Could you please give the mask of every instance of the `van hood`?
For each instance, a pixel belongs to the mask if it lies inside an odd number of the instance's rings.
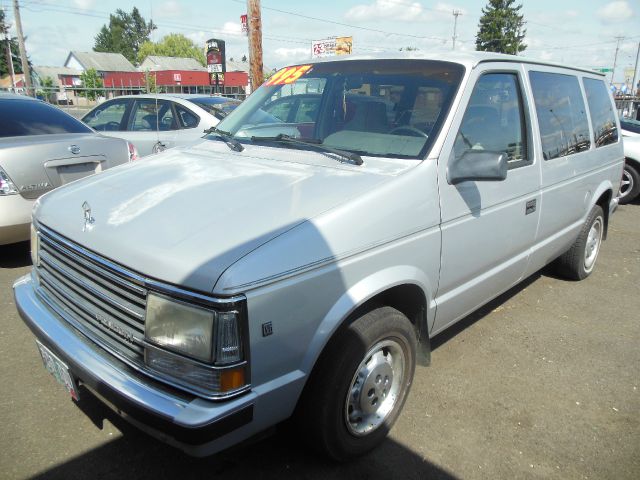
[[[323,153],[248,145],[243,152],[233,152],[222,142],[208,140],[189,148],[171,150],[70,184],[42,197],[35,213],[36,221],[90,250],[147,277],[199,291],[210,292],[225,269],[250,252],[296,226],[394,177],[419,162],[374,159],[361,166],[343,164]],[[86,229],[83,208],[86,202],[95,221]]]

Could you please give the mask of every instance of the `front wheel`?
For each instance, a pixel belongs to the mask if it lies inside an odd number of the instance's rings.
[[[332,340],[321,356],[302,397],[297,418],[298,427],[309,434],[309,438],[315,446],[333,458],[341,461],[366,453],[380,444],[384,439],[399,415],[410,389],[415,367],[416,336],[413,326],[403,314],[390,307],[380,307],[358,318]]]
[[[577,239],[570,249],[557,259],[557,270],[559,274],[567,278],[575,280],[582,280],[591,274],[595,266],[602,242],[604,231],[604,216],[602,208],[596,204],[592,209]]]

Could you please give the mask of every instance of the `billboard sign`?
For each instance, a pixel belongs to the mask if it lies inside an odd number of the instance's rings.
[[[313,41],[312,44],[312,58],[320,58],[341,55],[351,54],[353,45],[353,37],[349,36],[345,37],[335,37]]]
[[[207,71],[209,72],[210,82],[211,85],[219,85],[224,83],[224,73],[226,72],[225,43],[223,40],[215,39],[209,39],[206,43],[206,49]]]

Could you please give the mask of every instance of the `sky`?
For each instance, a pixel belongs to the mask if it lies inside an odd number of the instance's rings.
[[[479,20],[487,0],[452,0],[448,2],[420,0],[324,0],[319,2],[274,0],[261,0],[262,14],[264,65],[272,69],[310,58],[311,41],[334,36],[353,36],[355,54],[396,51],[401,48],[412,47],[424,51],[449,51],[453,48],[454,10],[458,11],[456,50],[465,51],[474,50]],[[95,0],[20,0],[22,21],[28,55],[35,65],[61,66],[71,50],[92,51],[95,35],[117,8],[130,12],[135,5],[147,20],[152,18],[159,28],[152,33],[152,40],[157,41],[169,33],[181,33],[204,47],[206,39],[215,38],[226,40],[227,56],[238,60],[248,52],[247,39],[241,31],[240,16],[246,12],[246,0],[112,0],[108,2]],[[527,57],[590,68],[613,67],[616,47],[619,46],[614,82],[624,82],[625,69],[633,71],[640,42],[640,0],[516,0],[515,5],[521,4],[526,26],[525,42],[528,46],[523,55]],[[5,8],[7,20],[14,24],[12,0],[0,0],[0,8]]]

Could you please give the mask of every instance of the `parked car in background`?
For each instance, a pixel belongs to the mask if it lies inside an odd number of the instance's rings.
[[[619,195],[620,204],[626,204],[632,202],[640,193],[640,121],[629,118],[620,118],[620,127],[624,142],[625,164],[622,182]]]
[[[640,136],[640,120],[636,120],[629,118],[621,118],[620,121],[621,132],[623,136],[633,137],[636,136]]]
[[[28,240],[32,206],[38,197],[58,186],[137,158],[137,153],[133,145],[121,139],[109,138],[98,134],[76,119],[57,108],[34,98],[10,94],[0,94],[0,245]]]
[[[241,102],[237,100],[203,95],[155,94],[153,95],[135,95],[123,96],[108,100],[97,106],[85,115],[81,121],[105,135],[124,139],[134,143],[141,157],[176,146],[188,144],[202,137],[204,130],[214,126]]]
[[[619,197],[620,204],[627,204],[633,201],[640,195],[640,136],[624,136],[625,134],[623,130],[623,136],[625,163]]]

